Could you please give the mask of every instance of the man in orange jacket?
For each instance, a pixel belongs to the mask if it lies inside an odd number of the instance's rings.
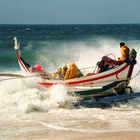
[[[129,50],[128,46],[126,46],[124,42],[121,42],[120,45],[120,49],[121,57],[119,58],[118,59],[119,62],[121,63],[125,62],[123,61],[129,59],[129,55],[130,49]]]
[[[105,64],[107,64],[111,66],[112,65],[119,65],[123,63],[124,61],[129,59],[129,55],[130,49],[126,46],[124,42],[121,42],[120,45],[120,49],[121,57],[118,58],[118,60],[114,60],[106,56],[102,57],[102,61],[103,60]]]
[[[64,80],[76,78],[78,77],[78,72],[75,64],[74,63],[70,64],[70,65],[67,71],[66,72],[64,79]]]

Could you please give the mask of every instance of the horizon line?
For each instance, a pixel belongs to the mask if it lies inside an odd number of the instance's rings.
[[[129,24],[133,25],[140,24],[140,23],[88,23],[90,24],[86,23],[88,24],[78,23],[72,23],[74,24],[70,23],[63,23],[59,24],[51,23],[49,24],[45,23],[47,24],[41,23],[0,23],[0,25],[129,25]]]

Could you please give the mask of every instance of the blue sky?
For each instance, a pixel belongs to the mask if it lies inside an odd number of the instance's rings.
[[[0,0],[0,24],[106,24],[125,23],[140,23],[140,0]]]

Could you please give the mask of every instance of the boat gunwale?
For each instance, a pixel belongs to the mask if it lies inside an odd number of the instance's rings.
[[[58,84],[69,85],[76,85],[89,83],[99,80],[112,76],[116,75],[116,79],[119,79],[117,75],[127,69],[129,65],[127,63],[123,63],[123,64],[117,67],[118,68],[111,69],[107,71],[93,75],[90,76],[86,76],[78,78],[71,79],[65,80],[49,80],[43,79],[43,81],[39,82],[38,83],[45,86],[50,86]],[[128,79],[127,76],[126,79]]]

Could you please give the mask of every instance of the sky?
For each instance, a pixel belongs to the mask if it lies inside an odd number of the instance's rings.
[[[116,24],[135,23],[140,23],[140,0],[0,0],[0,24]]]

